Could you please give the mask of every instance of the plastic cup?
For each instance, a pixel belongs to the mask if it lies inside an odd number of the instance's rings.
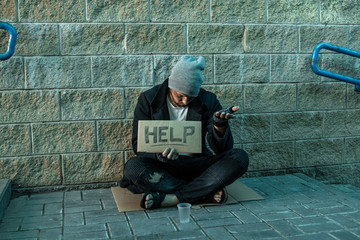
[[[188,223],[190,220],[190,212],[191,204],[189,203],[179,203],[177,206],[178,208],[180,223]]]

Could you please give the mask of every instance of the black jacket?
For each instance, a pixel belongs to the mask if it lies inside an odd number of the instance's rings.
[[[198,156],[211,155],[213,154],[207,147],[205,139],[206,137],[208,145],[216,155],[217,154],[233,148],[233,139],[229,125],[227,128],[224,137],[219,137],[215,131],[212,121],[213,114],[217,111],[221,110],[222,106],[216,97],[216,95],[203,89],[200,89],[199,95],[189,103],[189,107],[186,120],[193,121],[202,121],[202,153]],[[170,120],[166,99],[169,90],[168,85],[168,80],[165,80],[162,84],[154,86],[154,87],[142,93],[139,97],[134,113],[133,125],[132,144],[134,153],[139,156],[142,155],[147,157],[156,158],[155,153],[147,153],[137,152],[137,144],[138,120]]]

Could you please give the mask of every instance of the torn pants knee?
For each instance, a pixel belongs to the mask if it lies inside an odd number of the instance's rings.
[[[136,157],[129,160],[126,164],[124,170],[124,178],[122,179],[127,179],[129,184],[126,186],[130,191],[138,193],[147,192],[151,192],[174,193],[178,188],[187,183],[183,180],[177,179],[170,174],[164,169],[163,169],[154,162],[149,159],[147,160]]]

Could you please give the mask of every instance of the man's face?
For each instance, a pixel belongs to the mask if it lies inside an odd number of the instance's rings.
[[[188,105],[194,98],[186,95],[177,91],[173,90],[174,89],[169,89],[169,99],[173,106],[178,107],[184,107]]]

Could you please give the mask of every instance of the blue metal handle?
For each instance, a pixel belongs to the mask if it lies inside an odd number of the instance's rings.
[[[2,29],[6,30],[9,34],[9,40],[8,47],[7,51],[3,54],[0,54],[0,60],[4,60],[8,59],[14,54],[16,42],[17,37],[17,33],[14,27],[8,23],[0,22],[0,29]]]
[[[319,44],[314,48],[312,55],[312,65],[311,67],[314,73],[327,77],[346,82],[350,83],[355,84],[355,89],[359,91],[360,91],[360,79],[355,79],[348,76],[346,76],[339,74],[319,69],[317,65],[318,60],[318,56],[321,49],[326,49],[341,53],[355,57],[360,58],[360,52],[330,44],[324,42]]]

